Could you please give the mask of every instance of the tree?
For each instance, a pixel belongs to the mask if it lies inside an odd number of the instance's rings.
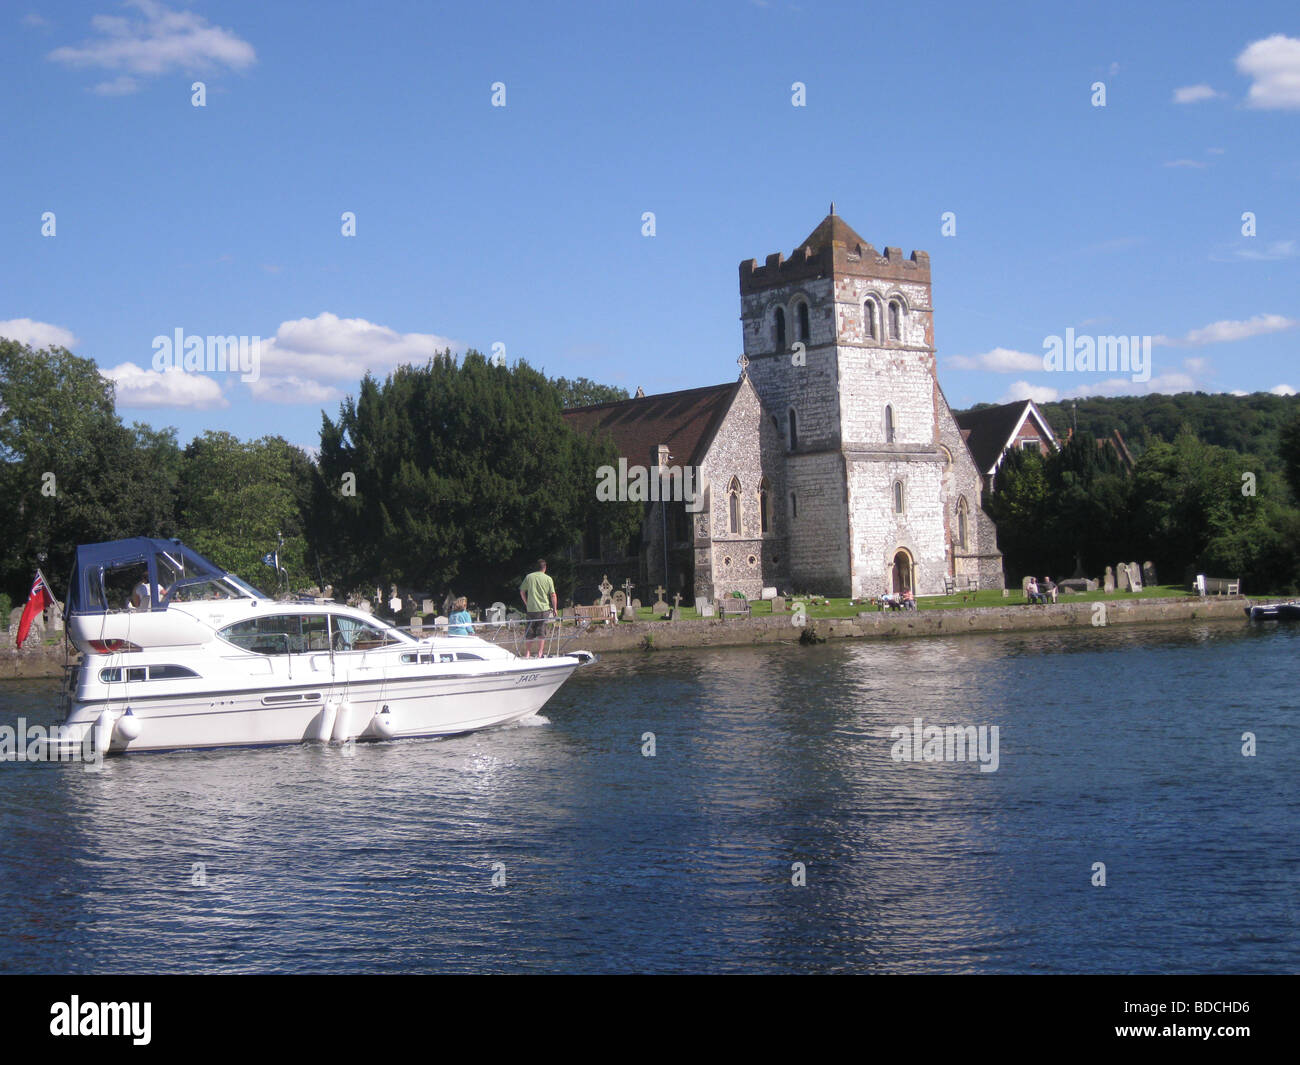
[[[579,377],[572,380],[562,377],[553,379],[554,385],[560,393],[562,408],[568,409],[625,400],[629,398],[628,391],[620,387],[600,384],[583,377]]]
[[[115,413],[113,384],[101,376],[94,362],[57,347],[40,351],[10,340],[0,340],[0,489],[9,508],[11,529],[0,547],[0,587],[24,597],[38,553],[48,553],[48,573],[61,593],[59,575],[69,572],[76,545],[139,535],[166,535],[171,529],[174,510],[174,478],[178,457],[173,429],[155,431],[138,425],[128,430]]]
[[[286,540],[280,552],[280,565],[287,570],[291,588],[314,582],[308,562],[304,532],[304,510],[309,504],[313,474],[310,459],[282,438],[271,436],[244,443],[228,433],[209,431],[186,446],[180,472],[177,506],[181,538],[194,549],[256,586],[274,588],[278,579],[263,566],[262,557],[276,547],[278,533]]]
[[[506,598],[537,557],[547,557],[558,586],[567,579],[567,549],[578,540],[593,509],[604,534],[627,540],[639,517],[637,504],[595,506],[596,468],[618,461],[612,447],[571,431],[561,416],[561,390],[523,361],[510,368],[494,365],[472,350],[458,364],[447,351],[421,367],[400,367],[381,384],[367,374],[356,397],[342,403],[337,421],[323,416],[320,459],[313,497],[312,535],[328,577],[347,587],[401,584],[435,592],[450,588],[481,599]]]

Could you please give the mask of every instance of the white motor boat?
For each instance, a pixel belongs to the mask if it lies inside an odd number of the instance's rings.
[[[379,740],[459,734],[512,723],[537,713],[580,664],[593,658],[588,652],[523,658],[473,632],[419,638],[363,612],[329,600],[278,601],[265,595],[176,540],[137,538],[79,547],[65,610],[68,636],[82,657],[69,671],[65,696],[68,708],[59,743],[93,744],[94,752],[151,751],[193,748]]]

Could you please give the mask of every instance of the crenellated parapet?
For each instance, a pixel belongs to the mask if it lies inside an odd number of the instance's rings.
[[[780,252],[768,255],[761,267],[752,257],[739,265],[741,295],[817,278],[852,275],[892,280],[930,283],[930,258],[928,252],[916,249],[906,258],[899,247],[885,247],[883,254],[861,238],[836,215],[828,215],[821,225],[787,258]]]

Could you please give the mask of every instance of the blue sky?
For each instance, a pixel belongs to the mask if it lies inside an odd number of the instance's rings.
[[[493,349],[559,374],[659,392],[732,380],[741,344],[737,264],[795,248],[836,201],[837,211],[869,242],[931,252],[940,380],[951,403],[1158,391],[1288,391],[1299,386],[1300,292],[1300,8],[1293,2],[1024,4],[759,2],[536,4],[136,2],[19,2],[0,15],[0,248],[0,335],[69,345],[115,379],[123,417],[178,429],[182,443],[208,428],[316,444],[322,409],[332,414],[368,368],[380,374],[441,347]],[[1154,336],[1150,382],[1100,372],[1044,373],[1044,338],[1066,332]],[[156,370],[154,337],[260,336],[259,379]],[[943,212],[955,213],[956,235],[941,235]],[[192,106],[194,81],[203,81],[207,106]],[[356,236],[342,235],[345,211],[356,213]],[[655,213],[655,236],[642,236],[645,211]],[[792,105],[794,82],[804,83],[806,106]],[[496,82],[505,84],[505,107],[491,104]],[[1255,236],[1243,235],[1243,213],[1254,213]]]

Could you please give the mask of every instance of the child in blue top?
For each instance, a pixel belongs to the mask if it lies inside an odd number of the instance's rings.
[[[472,618],[467,609],[467,597],[458,597],[454,603],[454,611],[448,619],[449,623],[448,635],[463,636],[473,635],[474,631],[472,622]]]

